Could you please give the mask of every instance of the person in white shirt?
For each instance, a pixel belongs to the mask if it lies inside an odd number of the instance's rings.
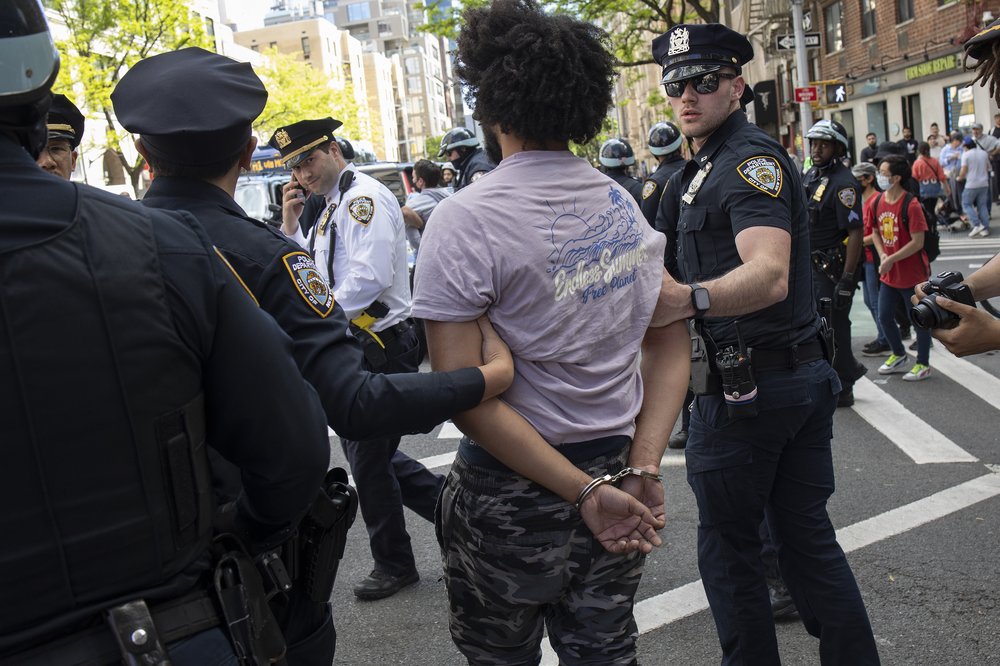
[[[957,180],[966,182],[962,197],[963,208],[972,226],[969,238],[989,236],[989,157],[973,137],[965,137],[964,142],[965,150],[961,158],[961,168]]]

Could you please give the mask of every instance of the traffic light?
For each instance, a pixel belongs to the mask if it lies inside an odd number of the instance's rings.
[[[842,104],[847,102],[847,90],[845,82],[834,82],[825,84],[825,104],[830,106]]]

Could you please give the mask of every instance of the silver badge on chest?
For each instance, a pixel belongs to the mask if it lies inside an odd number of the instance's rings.
[[[682,197],[682,201],[688,205],[692,205],[698,192],[702,186],[713,165],[711,162],[707,162],[696,174],[692,180],[686,192]]]

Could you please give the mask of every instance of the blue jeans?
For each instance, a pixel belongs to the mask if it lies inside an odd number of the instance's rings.
[[[978,188],[967,188],[963,191],[962,202],[964,211],[969,218],[970,222],[974,227],[978,225],[989,229],[990,214],[989,216],[989,208],[990,200],[988,187]]]
[[[894,313],[895,309],[900,302],[905,306],[908,313],[911,305],[911,298],[914,294],[914,288],[895,288],[882,284],[879,294],[879,317],[881,321],[882,329],[886,336],[893,354],[899,356],[905,355],[906,351],[898,329],[895,324]],[[929,366],[929,353],[931,342],[931,336],[929,331],[914,325],[917,341],[917,363]]]
[[[768,666],[780,663],[761,553],[760,525],[765,516],[778,552],[779,567],[807,631],[820,639],[820,663],[824,666],[873,666],[880,662],[863,599],[827,513],[827,502],[835,487],[831,449],[832,423],[841,382],[827,361],[815,361],[791,370],[757,372],[759,416],[734,421],[729,417],[722,394],[700,395],[695,398],[686,451],[688,481],[696,497],[699,512],[698,545],[699,567],[723,651],[722,666]]]
[[[876,325],[877,331],[877,340],[880,345],[888,345],[888,342],[883,331],[882,326],[878,312],[879,290],[881,282],[879,278],[878,273],[873,262],[866,261],[864,265],[863,297],[865,305],[869,310]]]
[[[167,649],[172,662],[176,666],[238,666],[239,662],[228,638],[223,630],[216,627],[179,640],[168,645]]]

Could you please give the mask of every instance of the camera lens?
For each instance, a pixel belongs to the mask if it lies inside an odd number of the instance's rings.
[[[923,299],[916,305],[911,308],[910,313],[911,319],[917,327],[928,329],[934,328],[937,318],[934,310],[939,308],[932,302],[930,302],[929,297]]]

